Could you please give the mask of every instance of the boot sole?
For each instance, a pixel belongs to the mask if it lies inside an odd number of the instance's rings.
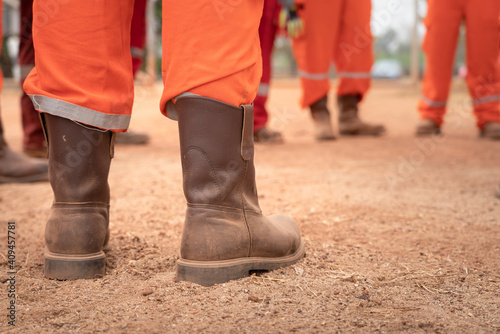
[[[210,286],[249,276],[251,271],[270,271],[294,264],[304,257],[305,253],[305,249],[303,241],[299,248],[294,254],[283,257],[274,258],[254,257],[236,259],[219,261],[193,261],[180,258],[177,262],[177,281],[188,281],[199,284],[203,286]]]
[[[86,279],[99,278],[104,276],[105,272],[105,254],[103,251],[96,253],[80,255],[70,255],[53,253],[45,249],[44,257],[45,261],[45,276],[50,279],[65,280]]]

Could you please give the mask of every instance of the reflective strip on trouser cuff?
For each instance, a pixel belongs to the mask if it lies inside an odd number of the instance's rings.
[[[196,94],[188,92],[185,92],[178,95],[171,100],[168,101],[166,105],[166,109],[167,117],[172,120],[177,121],[178,119],[177,111],[174,102],[178,99],[182,97],[200,97],[201,95]]]
[[[130,48],[132,57],[137,58],[143,58],[144,56],[144,50],[140,48],[136,47],[132,47]]]
[[[474,105],[476,105],[491,102],[500,101],[500,95],[491,95],[493,96],[481,97],[483,98],[473,99],[472,101]]]
[[[342,78],[363,79],[367,79],[371,78],[371,73],[369,72],[340,72],[339,71],[338,76]]]
[[[324,80],[329,78],[329,77],[328,73],[320,73],[318,74],[310,73],[303,71],[299,70],[298,73],[299,77],[312,80]]]
[[[21,80],[22,80],[26,79],[29,74],[34,67],[36,65],[32,64],[24,64],[20,65],[20,76]]]
[[[268,96],[269,88],[269,84],[261,83],[260,84],[258,88],[257,95],[257,96],[261,96],[266,97]]]
[[[447,103],[447,101],[433,101],[429,99],[424,96],[421,96],[421,100],[427,104],[428,106],[433,107],[439,108],[440,107],[445,107]]]
[[[69,119],[102,129],[113,130],[123,130],[128,128],[131,116],[130,115],[110,114],[103,113],[95,110],[83,107],[64,101],[40,95],[29,95],[33,103],[36,110]]]

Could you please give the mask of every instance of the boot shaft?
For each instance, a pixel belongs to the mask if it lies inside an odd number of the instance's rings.
[[[338,96],[337,101],[339,113],[339,120],[342,121],[350,120],[358,117],[358,105],[360,98],[358,95],[345,95],[343,96]]]
[[[260,213],[255,182],[255,176],[253,142],[253,110],[252,106],[237,107],[214,100],[201,97],[187,97],[178,99],[176,106],[178,115],[182,168],[183,168],[184,192],[188,203],[221,206],[255,211]]]
[[[43,114],[43,123],[49,149],[49,179],[54,192],[54,202],[96,202],[109,203],[109,192],[108,177],[113,148],[111,132],[83,126],[71,120],[48,114]]]
[[[310,108],[312,115],[313,115],[317,112],[322,112],[326,110],[329,113],[327,105],[327,96],[324,96],[324,97],[320,99],[311,105]]]

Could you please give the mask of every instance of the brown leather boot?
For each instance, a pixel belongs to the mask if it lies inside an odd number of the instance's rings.
[[[335,135],[332,126],[331,122],[330,113],[327,107],[327,97],[325,96],[311,105],[310,107],[311,115],[312,116],[315,128],[315,137],[318,141],[329,140],[335,140]]]
[[[71,120],[43,113],[43,121],[49,148],[49,171],[50,181],[54,194],[54,202],[46,225],[45,234],[46,248],[44,256],[45,260],[45,275],[49,278],[63,280],[102,277],[105,272],[105,255],[102,249],[109,237],[108,223],[109,219],[109,205],[110,193],[108,183],[108,177],[112,153],[112,133],[84,126]]]
[[[429,119],[421,119],[418,123],[416,129],[416,136],[422,136],[437,135],[441,134],[441,130],[439,126],[433,120]]]
[[[266,127],[264,127],[254,132],[254,142],[256,143],[269,144],[281,144],[284,142],[282,134],[278,131],[272,130]]]
[[[36,159],[33,159],[12,151],[8,146],[4,138],[2,122],[0,118],[0,183],[18,183],[42,181],[48,181],[48,167],[47,162]]]
[[[489,122],[484,125],[484,126],[480,133],[480,136],[488,139],[495,140],[500,140],[500,123],[496,122]]]
[[[359,117],[358,107],[359,97],[358,95],[345,95],[343,96],[338,96],[337,100],[339,111],[339,132],[341,135],[364,136],[379,136],[385,132],[385,126],[378,124],[370,124],[362,121]]]
[[[189,281],[206,286],[244,277],[254,270],[272,270],[295,263],[304,256],[304,247],[297,224],[289,217],[278,215],[267,217],[263,215],[259,206],[255,181],[253,133],[253,107],[248,105],[241,107],[235,107],[212,99],[201,97],[184,97],[178,99],[176,103],[178,118],[184,186],[184,191],[187,201],[187,209],[181,245],[181,257],[177,263],[177,279]]]

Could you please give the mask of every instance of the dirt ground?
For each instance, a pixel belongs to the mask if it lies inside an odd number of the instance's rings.
[[[151,144],[141,147],[117,146],[111,170],[111,248],[107,253],[107,275],[103,279],[70,281],[47,280],[43,276],[44,225],[53,199],[49,183],[0,185],[0,267],[2,280],[0,332],[45,333],[137,333],[193,332],[216,333],[274,333],[397,332],[420,333],[500,333],[500,200],[494,197],[494,188],[500,180],[500,143],[478,139],[466,89],[461,82],[454,84],[443,138],[416,139],[413,135],[419,89],[404,82],[377,82],[361,108],[364,119],[384,122],[389,132],[381,138],[344,138],[328,143],[315,143],[308,114],[298,107],[299,86],[297,80],[276,80],[271,89],[269,108],[272,114],[271,127],[284,131],[285,145],[256,146],[257,181],[262,210],[266,213],[282,213],[294,217],[300,226],[306,245],[307,257],[291,267],[207,288],[185,282],[175,283],[175,264],[178,257],[185,205],[183,194],[176,123],[163,117],[157,109],[161,87],[138,87],[131,129],[151,134]],[[16,221],[16,308],[16,329],[7,324],[7,220]],[[2,108],[7,140],[14,149],[21,150],[21,136],[18,91],[14,84],[8,83],[2,95]]]

